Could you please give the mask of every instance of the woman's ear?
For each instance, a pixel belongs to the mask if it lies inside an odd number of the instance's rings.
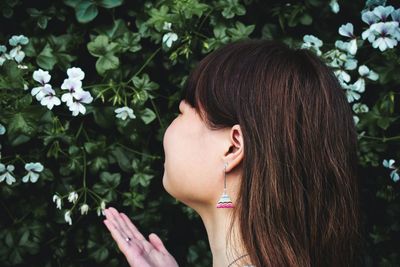
[[[239,124],[235,124],[230,130],[228,133],[229,135],[229,141],[228,141],[226,146],[224,155],[222,158],[223,162],[228,164],[226,168],[226,172],[229,172],[241,163],[243,159],[244,155],[244,150],[243,137],[241,129]]]

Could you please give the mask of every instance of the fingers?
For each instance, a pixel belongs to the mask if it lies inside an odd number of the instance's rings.
[[[127,216],[126,214],[122,213],[120,213],[120,215],[122,218],[124,222],[130,230],[134,235],[134,237],[140,240],[145,240],[145,238],[139,231],[136,227]]]
[[[169,253],[165,247],[161,239],[155,233],[151,233],[149,236],[149,239],[152,245],[159,251],[165,255],[169,254]]]
[[[120,213],[114,208],[111,207],[106,210],[108,210],[107,215],[108,213],[111,220],[112,220],[118,225],[125,235],[125,239],[126,238],[128,237],[132,239],[137,237],[135,235],[128,226],[124,219],[122,217]]]
[[[103,221],[106,226],[110,232],[113,238],[116,242],[120,250],[125,253],[125,252],[130,245],[125,239],[120,231],[115,224],[108,219],[107,219]]]
[[[111,221],[113,225],[116,225],[116,229],[120,231],[123,241],[121,245],[127,244],[129,245],[124,247],[130,247],[135,246],[135,251],[133,251],[134,255],[135,253],[141,254],[141,251],[145,251],[148,254],[150,254],[152,250],[159,251],[149,242],[148,242],[132,223],[126,215],[118,212],[115,208],[109,207],[105,212],[107,219]],[[132,253],[125,254],[120,245],[118,244],[122,252],[129,258]],[[126,240],[127,237],[131,238],[132,240],[128,242]],[[136,248],[138,249],[136,252]]]
[[[124,231],[127,236],[125,236],[125,238],[128,236],[132,238],[135,238],[141,241],[147,241],[146,239],[140,232],[127,216],[123,213],[119,213],[115,208],[109,207],[109,208],[105,210],[107,218],[113,221],[117,226],[118,227]]]

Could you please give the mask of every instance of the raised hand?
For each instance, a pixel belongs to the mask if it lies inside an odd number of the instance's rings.
[[[149,241],[142,235],[131,221],[124,213],[119,213],[114,207],[110,207],[105,210],[106,219],[104,221],[113,238],[117,243],[118,247],[122,251],[131,267],[177,267],[178,265],[173,256],[168,252],[160,238],[156,234],[152,233],[149,236]]]

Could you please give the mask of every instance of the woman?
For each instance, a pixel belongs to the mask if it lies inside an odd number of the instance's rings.
[[[179,108],[181,113],[168,127],[164,136],[165,163],[163,185],[167,192],[198,212],[206,228],[213,259],[213,267],[254,265],[258,267],[267,266],[358,266],[359,252],[361,242],[357,171],[357,135],[350,107],[345,94],[333,72],[314,54],[307,50],[290,48],[281,42],[262,40],[242,40],[227,45],[211,53],[202,60],[190,75],[186,88],[184,100],[180,102]],[[150,234],[148,242],[127,217],[113,208],[107,208],[105,223],[130,265],[135,267],[158,266],[179,266],[156,234]]]

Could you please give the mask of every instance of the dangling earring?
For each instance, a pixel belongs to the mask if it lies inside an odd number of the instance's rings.
[[[230,198],[226,193],[226,167],[228,164],[229,163],[225,163],[224,168],[224,190],[222,195],[216,206],[216,208],[234,208],[234,206]]]

